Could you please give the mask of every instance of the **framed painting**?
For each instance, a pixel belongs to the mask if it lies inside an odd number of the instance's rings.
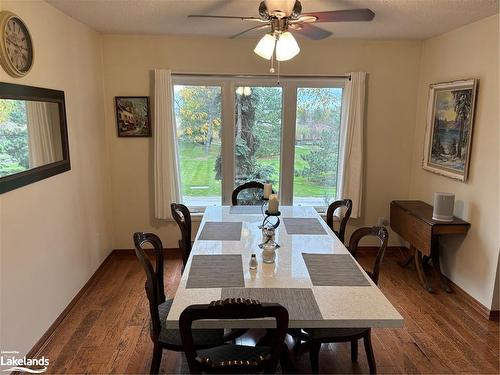
[[[430,89],[428,103],[427,123],[423,164],[423,169],[465,182],[467,180],[471,147],[477,86],[478,79],[465,80],[443,83],[431,84]]]
[[[149,103],[149,97],[145,96],[136,97],[122,96],[120,97],[115,97],[116,116],[118,135],[120,137],[151,137],[151,127]]]

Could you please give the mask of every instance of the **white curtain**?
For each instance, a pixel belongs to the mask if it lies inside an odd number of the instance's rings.
[[[344,101],[342,113],[341,136],[341,168],[339,175],[339,199],[351,198],[353,203],[351,217],[356,218],[361,216],[363,188],[363,142],[364,120],[365,100],[366,72],[354,72],[350,73],[351,79],[346,83],[344,95]]]
[[[36,167],[55,162],[56,160],[55,141],[53,131],[53,118],[49,106],[52,103],[33,101],[26,101],[27,128],[28,132],[29,154],[29,164],[30,168]]]
[[[173,92],[171,74],[170,70],[165,70],[159,69],[154,71],[154,116],[153,120],[154,154],[154,183],[155,205],[155,217],[159,219],[171,219],[170,203],[175,202],[180,202],[181,197],[179,180],[178,163],[175,120],[173,108]]]

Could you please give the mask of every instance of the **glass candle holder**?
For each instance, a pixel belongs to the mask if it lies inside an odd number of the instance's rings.
[[[263,247],[262,258],[264,263],[274,263],[276,258],[276,251],[275,253],[276,246],[274,242],[270,241],[270,242],[264,244]]]

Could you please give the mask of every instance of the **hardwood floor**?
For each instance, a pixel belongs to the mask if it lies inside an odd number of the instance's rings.
[[[447,294],[440,289],[433,296],[420,287],[413,266],[404,269],[397,265],[395,257],[386,257],[382,266],[379,284],[383,292],[405,318],[405,327],[401,329],[374,329],[372,339],[379,373],[419,373],[432,374],[455,373],[499,373],[499,324],[482,318],[459,294]],[[131,255],[117,255],[106,265],[100,277],[75,306],[40,353],[50,359],[49,373],[83,374],[118,373],[148,373],[152,354],[152,345],[149,336],[149,312],[144,289],[145,276],[136,258]],[[351,362],[349,343],[324,345],[320,355],[320,370],[325,373],[367,373],[368,368],[362,342],[359,346],[359,358],[357,363]],[[182,262],[180,257],[166,259],[165,282],[167,295],[173,297],[180,277]],[[164,351],[161,373],[178,373],[181,368],[181,354]],[[308,354],[296,358],[296,367],[301,374],[310,372]],[[363,264],[370,264],[371,258],[363,257],[359,260]],[[243,342],[253,341],[253,337],[244,337]]]

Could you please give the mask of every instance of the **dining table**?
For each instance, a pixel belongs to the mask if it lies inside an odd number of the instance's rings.
[[[306,206],[280,206],[280,217],[270,217],[273,224],[280,218],[280,224],[275,230],[275,241],[279,246],[274,263],[263,263],[262,250],[259,246],[263,241],[262,226],[264,209],[259,206],[209,206],[205,211],[165,324],[168,329],[178,329],[180,315],[187,306],[195,304],[207,304],[213,301],[228,298],[250,298],[265,302],[278,302],[289,310],[289,328],[396,328],[404,326],[404,319],[363,269],[314,208]],[[193,324],[193,328],[274,328],[275,322],[271,319],[198,320]],[[254,253],[258,262],[257,269],[250,269],[249,262]]]

